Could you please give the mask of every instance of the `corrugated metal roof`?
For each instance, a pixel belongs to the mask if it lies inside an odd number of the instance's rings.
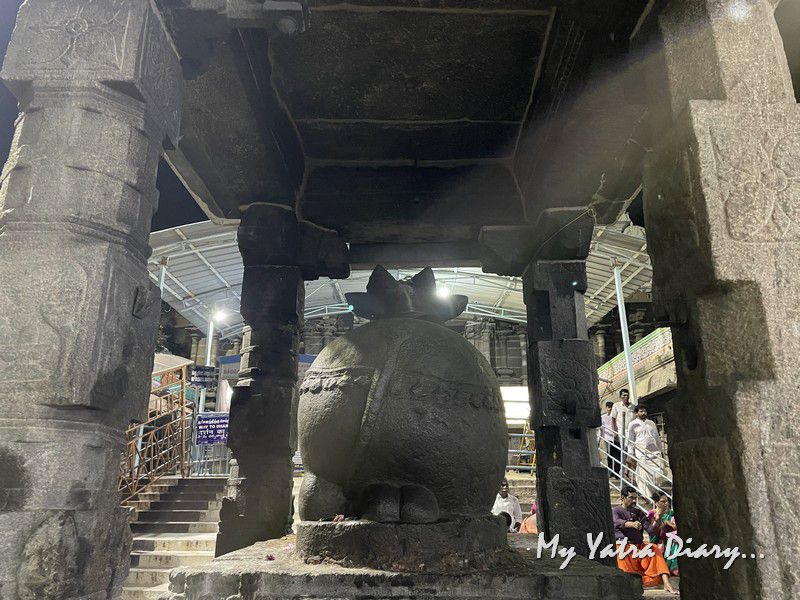
[[[200,329],[205,331],[210,316],[223,311],[227,317],[218,325],[223,336],[237,335],[242,329],[242,319],[239,314],[243,267],[236,240],[236,227],[206,221],[152,233],[150,239],[153,253],[148,265],[151,276],[158,283],[164,266],[164,300]],[[643,229],[632,225],[627,220],[595,229],[591,253],[587,260],[588,289],[586,296],[587,321],[592,326],[616,305],[612,260],[621,266],[625,298],[639,292],[650,290],[652,275]],[[521,279],[483,273],[479,268],[434,268],[440,286],[452,293],[467,295],[470,301],[467,313],[524,322],[525,316]],[[324,278],[306,283],[305,318],[348,312],[344,294],[348,292],[364,291],[370,271],[354,271],[347,280],[329,280]],[[395,277],[403,278],[412,276],[417,270],[391,270]]]
[[[193,364],[192,360],[183,357],[162,353],[156,353],[154,357],[154,364],[152,372],[154,375],[162,372],[179,368]]]

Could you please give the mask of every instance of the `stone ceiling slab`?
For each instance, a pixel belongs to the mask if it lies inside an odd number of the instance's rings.
[[[527,106],[550,15],[550,11],[515,12],[425,11],[384,11],[374,8],[368,12],[313,10],[313,27],[301,36],[274,38],[271,49],[274,68],[273,81],[295,119],[318,118],[388,120],[439,120],[466,119],[484,121],[521,121]]]

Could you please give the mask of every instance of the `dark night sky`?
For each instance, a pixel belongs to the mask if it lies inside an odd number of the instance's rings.
[[[159,209],[153,218],[152,227],[154,231],[194,222],[203,221],[207,218],[166,164],[162,161],[159,170],[157,184],[160,194]],[[0,84],[0,166],[6,162],[13,134],[13,125],[17,115],[17,101],[4,85]],[[12,31],[17,9],[20,4],[19,0],[0,0],[0,58],[4,55]]]

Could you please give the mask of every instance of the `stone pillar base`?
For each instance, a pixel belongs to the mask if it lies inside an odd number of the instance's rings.
[[[297,526],[297,554],[308,563],[332,562],[354,567],[358,566],[406,571],[462,569],[468,567],[481,568],[497,562],[500,551],[507,548],[505,519],[493,516],[426,523],[380,523],[371,521],[321,522],[304,521]]]

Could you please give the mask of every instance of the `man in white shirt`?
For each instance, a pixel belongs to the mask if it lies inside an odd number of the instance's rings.
[[[617,444],[613,421],[611,414],[614,403],[610,401],[606,403],[606,412],[601,415],[601,427],[598,431],[598,441],[603,443],[607,456],[607,465],[609,469],[618,476],[620,467],[619,456],[619,451],[616,447]]]
[[[501,483],[500,489],[491,512],[495,515],[499,515],[503,513],[507,514],[512,518],[509,526],[509,532],[516,532],[522,520],[522,513],[520,504],[518,499],[509,493],[509,487],[507,479],[504,478]]]
[[[626,438],[629,425],[635,418],[634,407],[630,400],[629,390],[624,388],[619,391],[619,395],[621,402],[615,403],[612,408],[611,415],[614,430],[618,437],[618,444],[624,450],[626,450]],[[626,462],[626,457],[622,456],[622,463]]]
[[[636,481],[641,492],[649,498],[655,493],[658,476],[665,468],[662,452],[662,445],[660,435],[656,424],[648,418],[647,409],[641,405],[636,408],[637,418],[632,421],[628,427],[627,436],[630,450],[636,461]]]

